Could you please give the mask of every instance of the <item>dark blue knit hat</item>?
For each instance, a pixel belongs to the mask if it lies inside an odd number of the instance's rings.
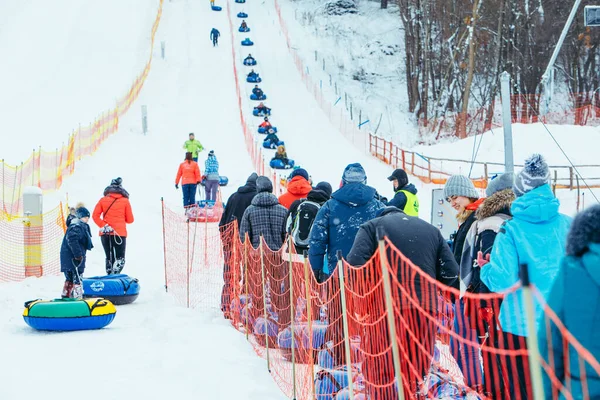
[[[305,169],[301,168],[294,169],[291,173],[289,178],[290,180],[297,176],[300,176],[307,180],[309,180],[309,175],[307,171]]]
[[[88,209],[82,206],[82,207],[77,208],[76,213],[77,218],[82,219],[80,218],[90,217],[90,213]]]
[[[354,183],[360,183],[367,184],[367,178],[366,173],[364,169],[360,163],[354,163],[348,165],[345,169],[343,174],[342,179],[343,184]]]

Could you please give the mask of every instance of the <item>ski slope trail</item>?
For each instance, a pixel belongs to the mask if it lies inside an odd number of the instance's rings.
[[[120,176],[129,194],[136,221],[128,227],[126,266],[124,272],[141,280],[140,298],[132,305],[119,307],[114,322],[103,330],[66,333],[39,333],[26,326],[21,316],[24,301],[36,298],[56,298],[62,287],[63,277],[30,278],[22,282],[3,284],[0,288],[0,357],[10,368],[4,368],[0,395],[2,399],[59,399],[83,394],[86,399],[161,398],[196,399],[282,399],[283,396],[267,372],[266,363],[256,355],[243,336],[224,320],[218,308],[220,289],[215,286],[203,288],[202,298],[211,298],[197,310],[182,309],[164,289],[163,250],[161,222],[161,196],[172,210],[183,212],[181,191],[174,188],[176,171],[185,154],[182,148],[189,132],[194,132],[206,149],[200,156],[201,168],[209,150],[214,150],[221,164],[221,174],[229,176],[231,184],[223,190],[225,198],[244,182],[252,170],[238,122],[230,43],[225,14],[211,12],[208,3],[180,0],[166,3],[158,32],[152,68],[140,97],[126,117],[121,120],[119,132],[109,138],[93,156],[81,160],[73,176],[67,179],[59,192],[45,197],[46,208],[52,208],[68,194],[71,205],[81,200],[91,211],[112,178]],[[95,248],[89,254],[85,276],[104,275],[104,255],[97,234],[98,228],[91,223]],[[213,24],[222,32],[221,47],[213,48],[208,36]],[[149,133],[142,135],[140,105],[148,105]],[[207,267],[207,275],[221,274],[222,265]],[[166,58],[161,60],[160,41],[166,42]]]

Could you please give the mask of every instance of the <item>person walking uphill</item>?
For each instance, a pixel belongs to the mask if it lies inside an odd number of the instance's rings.
[[[71,219],[65,235],[62,242],[60,254],[61,271],[65,276],[65,281],[62,292],[61,298],[68,298],[83,299],[83,291],[81,277],[84,273],[86,262],[86,252],[93,248],[91,232],[88,222],[90,217],[90,212],[82,204],[75,210],[75,218]]]
[[[332,198],[325,203],[320,209],[311,230],[309,244],[309,258],[315,277],[319,283],[325,281],[333,271],[337,263],[336,252],[340,249],[344,258],[351,249],[355,237],[361,224],[375,218],[378,211],[385,206],[375,198],[375,189],[366,185],[367,177],[364,169],[358,162],[347,166],[344,171],[342,179],[342,187],[332,194]],[[327,254],[329,273],[324,271],[324,258]]]
[[[313,188],[309,182],[309,176],[307,171],[303,168],[299,168],[290,173],[290,180],[287,185],[287,192],[279,196],[279,203],[289,210],[293,202],[306,197]]]
[[[192,153],[188,152],[183,163],[180,164],[175,181],[175,188],[179,190],[179,184],[181,181],[183,194],[183,204],[185,209],[196,204],[195,197],[197,185],[200,184],[201,176],[199,167],[197,163],[192,160]]]
[[[559,272],[548,298],[548,305],[557,315],[567,330],[596,360],[600,359],[600,343],[597,339],[597,333],[600,329],[600,256],[600,205],[595,205],[579,213],[573,222],[567,240],[566,255],[562,261]],[[550,330],[542,323],[539,329],[539,344],[540,354],[563,386],[568,388],[574,399],[600,399],[600,375],[586,362],[584,368],[580,354],[565,345],[564,330],[558,328],[555,323],[550,322]],[[557,387],[551,383],[549,374],[543,372],[545,398],[555,398],[552,389]]]
[[[196,140],[195,137],[194,133],[190,133],[189,135],[189,139],[185,142],[183,147],[186,151],[187,152],[191,152],[192,154],[192,159],[194,162],[198,162],[198,155],[200,151],[201,153],[204,149],[200,141]]]
[[[205,162],[205,173],[206,177],[205,186],[205,190],[206,200],[211,201],[216,201],[217,197],[217,193],[219,186],[219,164],[217,159],[214,153],[214,150],[210,150],[207,160]]]
[[[210,39],[211,39],[213,43],[213,47],[218,45],[218,39],[220,35],[220,33],[216,28],[212,28],[211,32],[210,33]]]
[[[105,189],[104,196],[96,205],[92,216],[95,223],[100,229],[101,242],[104,249],[106,258],[105,263],[105,267],[107,275],[118,274],[123,270],[125,263],[127,230],[126,225],[134,222],[134,219],[128,193],[122,186],[122,178],[117,178],[112,180],[111,185]]]
[[[396,169],[388,178],[393,184],[395,195],[386,205],[396,207],[403,211],[408,215],[418,217],[419,213],[419,202],[417,196],[417,190],[415,186],[408,181],[408,177],[405,171],[401,169]]]
[[[484,265],[481,269],[481,280],[492,292],[504,292],[519,282],[520,265],[527,265],[531,282],[546,300],[557,276],[561,260],[565,253],[565,245],[571,219],[558,212],[560,203],[554,196],[549,184],[550,176],[549,167],[541,155],[535,154],[525,161],[524,169],[516,176],[513,190],[517,198],[511,205],[512,218],[503,225],[495,239],[489,263],[486,264],[487,259],[478,260],[479,265]],[[503,331],[495,348],[517,350],[526,349],[527,327],[521,288],[506,294],[500,308],[499,322]],[[512,382],[509,386],[511,399],[533,399],[530,379],[529,366],[526,357],[507,357],[502,357],[502,368],[507,374],[504,378],[505,382]],[[542,306],[536,301],[535,313],[537,324],[542,313]]]

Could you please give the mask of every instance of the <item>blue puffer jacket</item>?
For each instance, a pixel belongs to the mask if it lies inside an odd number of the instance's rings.
[[[577,341],[585,348],[598,360],[600,356],[600,343],[597,338],[600,327],[600,244],[593,243],[589,245],[589,251],[580,257],[568,256],[564,258],[558,275],[548,300],[549,307],[554,311]],[[571,393],[574,399],[584,399],[581,378],[583,374],[580,365],[581,358],[574,349],[570,346],[568,354],[564,354],[563,337],[555,324],[551,322],[551,338],[544,325],[540,323],[539,336],[539,345],[541,357],[548,362],[549,358],[548,340],[551,339],[555,375],[565,385],[567,380],[566,371],[570,372]],[[585,374],[587,382],[589,399],[600,399],[600,377],[589,364],[585,363]],[[548,399],[552,394],[552,386],[547,374],[543,372],[545,394]]]
[[[62,242],[60,254],[61,272],[75,271],[74,270],[73,258],[84,257],[78,269],[80,274],[83,273],[85,266],[86,256],[86,251],[93,249],[91,231],[89,225],[78,219],[73,219],[70,223]]]
[[[375,199],[376,190],[361,183],[348,183],[332,194],[332,198],[325,203],[318,212],[310,234],[309,247],[309,258],[315,277],[319,278],[323,271],[324,263],[324,255],[327,254],[330,275],[333,271],[337,262],[336,252],[341,249],[343,257],[346,257],[352,247],[356,235],[359,229],[360,225],[376,217],[378,211],[385,207],[380,201]]]
[[[205,170],[204,172],[207,178],[207,180],[219,180],[219,164],[217,159],[216,156],[209,156],[205,162]]]
[[[513,218],[504,224],[497,235],[491,255],[491,262],[481,269],[481,279],[492,292],[503,292],[519,282],[519,264],[527,264],[529,268],[529,276],[531,281],[546,299],[558,273],[560,262],[565,253],[567,235],[571,222],[570,218],[559,213],[559,202],[554,196],[549,185],[545,184],[528,192],[512,202],[511,211]],[[527,333],[521,289],[506,295],[500,309],[500,323],[504,331],[521,336],[527,336]],[[536,320],[541,315],[542,307],[536,301]]]

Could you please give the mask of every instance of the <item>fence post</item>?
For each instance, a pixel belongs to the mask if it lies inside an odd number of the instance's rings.
[[[487,185],[488,180],[489,182],[488,175],[489,177],[488,172],[488,164],[486,163],[484,163],[484,177]]]
[[[250,315],[250,309],[249,304],[250,300],[249,295],[248,269],[248,256],[247,251],[248,235],[246,232],[243,244],[244,248],[244,281],[245,285],[246,301],[247,315],[245,319],[245,327],[246,339],[249,340],[248,322]]]
[[[270,367],[269,344],[269,328],[267,316],[267,303],[265,275],[264,257],[263,246],[263,237],[261,234],[260,239],[259,247],[261,264],[261,269],[263,300],[263,315],[265,326],[265,335],[267,362],[267,368],[269,372],[271,372]]]
[[[289,272],[289,278],[290,306],[291,321],[290,323],[291,337],[291,351],[292,373],[292,399],[296,400],[296,367],[295,352],[296,344],[295,329],[294,325],[295,321],[294,308],[293,273],[293,269],[292,254],[293,246],[292,237],[288,235]]]
[[[554,170],[554,182],[552,186],[553,195],[556,196],[557,179],[557,170]]]
[[[412,156],[411,165],[411,174],[414,175],[415,159],[415,153],[413,152],[411,152]]]
[[[579,212],[580,210],[580,188],[579,177],[580,176],[576,175],[577,187],[577,206],[576,211]]]
[[[344,342],[346,357],[346,364],[348,376],[349,399],[354,399],[354,394],[352,370],[351,353],[349,329],[347,313],[347,305],[346,300],[343,267],[342,254],[341,250],[337,250],[337,268],[339,276],[341,301],[342,315],[344,335]]]
[[[381,271],[383,280],[383,284],[387,314],[389,336],[392,349],[392,353],[399,400],[404,400],[404,394],[402,378],[400,367],[400,354],[398,344],[395,321],[391,284],[389,274],[388,263],[385,250],[384,233],[383,229],[381,226],[377,228],[378,245]]]
[[[569,174],[570,186],[570,190],[572,191],[574,187],[574,181],[573,176],[574,174],[573,167],[569,167]]]
[[[353,120],[353,113],[352,102],[350,102],[350,112],[351,120]]]
[[[432,180],[431,163],[430,158],[427,159],[428,167],[428,178],[430,184]]]
[[[308,324],[309,344],[310,356],[309,363],[311,371],[311,377],[314,377],[314,363],[312,347],[312,339],[313,335],[312,328],[312,314],[311,293],[309,281],[310,281],[310,274],[308,260],[308,253],[305,249],[303,252],[304,260],[303,259],[304,265],[305,283],[307,315]],[[314,379],[311,379],[311,399],[315,399],[315,384]]]
[[[162,224],[163,242],[164,264],[165,286],[165,292],[168,292],[167,265],[166,242],[165,218],[165,210],[164,199],[165,198],[161,197]]]
[[[187,308],[191,307],[190,306],[190,223],[189,219],[186,220],[187,228],[187,268],[186,279],[187,295],[186,293]]]
[[[525,315],[527,323],[527,336],[526,340],[527,344],[530,373],[533,392],[533,398],[536,400],[544,400],[544,391],[542,379],[540,359],[536,326],[535,308],[529,276],[527,264],[520,264],[521,271],[522,291]]]

